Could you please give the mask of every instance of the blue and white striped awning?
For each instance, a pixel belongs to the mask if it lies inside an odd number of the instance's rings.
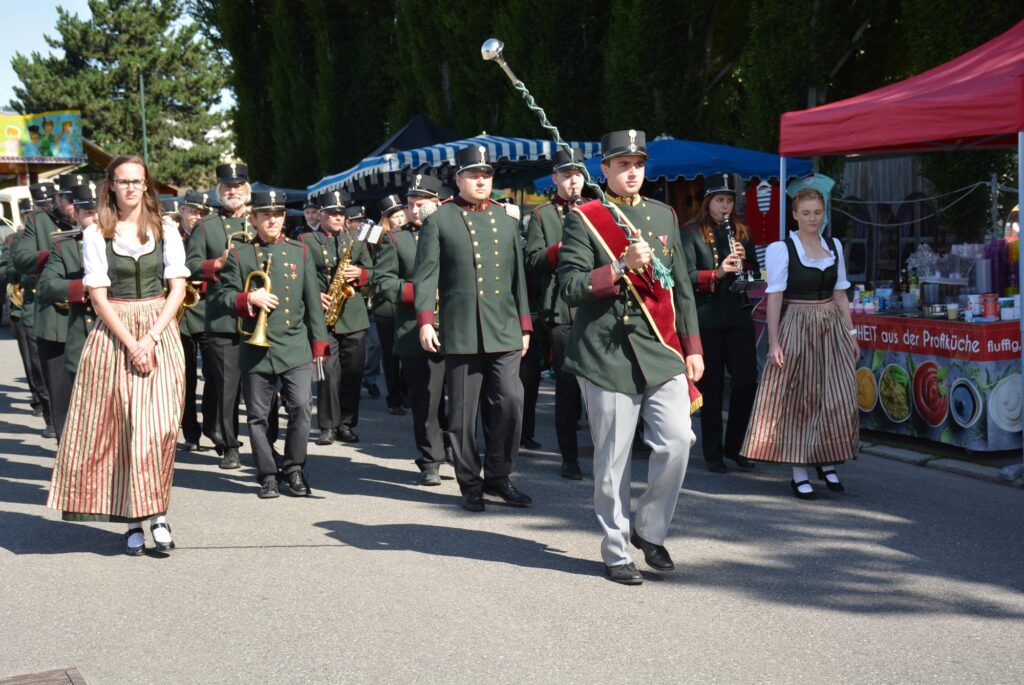
[[[421,173],[427,169],[441,170],[454,165],[456,152],[463,148],[482,145],[487,148],[489,157],[501,176],[502,167],[511,164],[549,160],[558,146],[551,140],[496,136],[482,134],[475,137],[367,158],[345,171],[324,178],[306,188],[311,196],[340,189],[351,191],[382,185],[403,185],[410,173]],[[599,144],[595,142],[570,142],[570,146],[582,150],[584,157],[589,158],[599,153]]]

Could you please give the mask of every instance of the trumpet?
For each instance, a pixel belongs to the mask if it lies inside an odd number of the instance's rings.
[[[225,250],[229,250],[232,248],[232,244],[235,238],[240,238],[242,242],[248,242],[252,237],[250,233],[244,229],[230,233],[226,232],[227,238]]]
[[[271,346],[267,338],[268,313],[265,309],[261,308],[252,331],[245,331],[241,317],[237,323],[237,329],[240,335],[248,336],[246,343],[255,346],[267,348]],[[269,294],[271,290],[271,282],[270,273],[272,256],[268,256],[264,270],[256,270],[249,273],[245,280],[243,290],[249,293],[254,277],[262,279],[262,286]]]
[[[180,322],[188,309],[193,308],[198,304],[201,299],[201,292],[195,287],[190,282],[186,281],[184,298],[175,315],[176,320]]]

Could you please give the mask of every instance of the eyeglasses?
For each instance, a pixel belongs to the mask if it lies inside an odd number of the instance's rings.
[[[146,181],[143,179],[114,179],[113,183],[122,190],[126,190],[130,188],[143,189],[146,185]]]

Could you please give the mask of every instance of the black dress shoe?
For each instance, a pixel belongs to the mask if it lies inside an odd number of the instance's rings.
[[[173,539],[166,543],[162,543],[157,540],[154,534],[154,544],[159,551],[167,552],[176,548]],[[165,528],[170,536],[171,531],[170,526],[164,522],[159,522],[150,525],[151,533],[155,533],[155,530],[159,528]]]
[[[836,492],[844,492],[845,490],[843,485],[839,480],[838,475],[834,469],[826,472],[821,467],[817,467],[817,475],[819,479],[824,481],[828,490]],[[827,476],[831,476],[830,475],[834,477],[834,480],[830,480]]]
[[[219,468],[227,470],[232,469],[238,469],[242,467],[240,460],[238,448],[226,448],[223,456],[219,464]]]
[[[631,562],[625,564],[610,566],[605,565],[605,571],[608,578],[614,582],[626,585],[640,585],[644,582],[642,576],[634,564]]]
[[[341,442],[348,443],[359,443],[359,438],[352,430],[344,426],[342,426],[337,429],[337,437]]]
[[[420,473],[417,483],[422,486],[440,486],[442,482],[437,467],[428,467]]]
[[[791,480],[791,486],[794,496],[801,499],[815,499],[815,494],[812,489],[810,492],[801,492],[799,488],[804,485],[811,486],[810,482],[807,480],[803,480],[799,482]]]
[[[276,476],[268,476],[263,479],[257,496],[262,499],[277,498],[279,494],[278,484]]]
[[[330,445],[337,439],[336,430],[333,428],[326,428],[321,430],[316,442],[317,445]]]
[[[144,554],[146,550],[145,545],[145,541],[143,529],[140,527],[130,529],[125,533],[126,543],[126,554],[130,556],[139,556]],[[130,541],[131,537],[137,533],[141,537],[142,543],[138,546],[131,546]]]
[[[454,466],[454,449],[450,446],[445,446],[445,463],[450,466]]]
[[[707,470],[712,473],[727,473],[728,469],[723,461],[707,461]]]
[[[377,385],[375,384],[364,384],[364,388],[365,387],[370,397],[374,397],[375,398],[380,397],[381,393]]]
[[[34,407],[33,409],[32,407],[31,415],[34,417],[42,417],[44,413],[43,409],[40,407]]]
[[[537,441],[531,437],[522,437],[520,442],[521,446],[527,449],[534,450],[541,449],[542,445]]]
[[[41,437],[51,439],[57,437],[53,426],[48,422],[41,433]]]
[[[389,406],[387,410],[389,414],[396,415],[405,415],[406,413],[405,409],[401,405],[397,406]]]
[[[532,502],[532,498],[517,489],[509,481],[505,481],[504,483],[498,486],[484,487],[484,493],[501,498],[506,504],[516,507],[528,507]]]
[[[671,571],[675,569],[674,564],[666,548],[662,545],[658,545],[649,542],[639,537],[637,533],[633,532],[630,538],[631,544],[643,552],[647,565],[656,570],[661,571]]]
[[[561,467],[560,474],[562,478],[573,480],[582,480],[583,476],[577,460],[563,460]]]
[[[485,504],[483,498],[482,493],[478,491],[470,491],[465,494],[461,506],[462,509],[473,512],[480,512],[485,511]]]
[[[292,472],[286,476],[287,484],[287,488],[286,493],[295,497],[304,497],[310,495],[310,489],[304,475],[301,469]]]
[[[744,456],[739,454],[734,455],[730,455],[726,457],[734,462],[739,468],[749,470],[755,468],[755,464]]]

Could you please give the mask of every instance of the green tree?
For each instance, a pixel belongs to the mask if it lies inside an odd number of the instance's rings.
[[[185,17],[181,0],[90,0],[91,19],[82,19],[58,7],[57,37],[45,36],[49,47],[64,51],[64,57],[16,54],[11,63],[22,84],[14,89],[13,109],[23,113],[62,109],[81,109],[83,125],[100,146],[115,154],[143,152],[139,89],[140,75],[145,83],[147,129],[152,173],[162,181],[179,186],[200,185],[209,181],[218,158],[230,145],[230,141],[216,134],[226,128],[222,114],[211,111],[219,102],[227,80],[224,67],[195,23]]]

